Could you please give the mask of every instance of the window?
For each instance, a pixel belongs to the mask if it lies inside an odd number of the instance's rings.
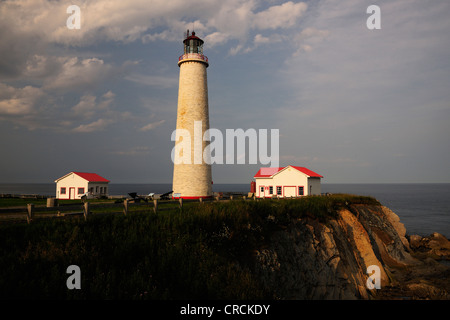
[[[264,186],[261,186],[260,189],[261,192],[264,193]]]
[[[270,186],[269,189],[269,194],[271,194],[272,196],[273,192],[273,186]]]
[[[281,186],[278,186],[276,187],[277,191],[277,195],[282,195],[282,190]]]
[[[304,195],[304,190],[303,186],[299,186],[298,189],[298,195]]]
[[[84,193],[84,188],[78,188],[78,194],[84,194],[85,192]]]
[[[60,192],[60,194],[66,194],[66,188],[65,187],[61,187]]]

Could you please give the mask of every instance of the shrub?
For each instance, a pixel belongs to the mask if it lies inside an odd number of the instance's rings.
[[[374,198],[344,195],[336,195],[328,197],[314,196],[289,200],[236,201],[186,204],[181,212],[176,207],[170,211],[139,213],[100,215],[92,215],[86,222],[83,218],[61,219],[43,219],[30,224],[0,225],[0,298],[81,299],[194,299],[198,298],[223,299],[262,299],[271,298],[271,293],[264,290],[251,271],[252,253],[269,239],[271,233],[289,224],[294,219],[308,217],[325,221],[334,217],[338,208],[352,204],[378,204]],[[81,290],[68,290],[66,286],[66,268],[73,263],[81,268]]]

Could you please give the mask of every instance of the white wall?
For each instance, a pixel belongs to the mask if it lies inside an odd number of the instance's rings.
[[[56,199],[80,199],[82,194],[78,194],[78,188],[84,188],[84,193],[88,191],[88,181],[73,173],[64,178],[58,181],[56,185]],[[66,187],[66,194],[60,194],[61,188]]]
[[[315,195],[320,195],[321,193],[321,183],[320,178],[312,177],[311,176],[308,180],[309,187],[308,188],[311,192],[308,194]]]
[[[268,187],[273,186],[273,195],[277,195],[277,187],[281,187],[281,195],[277,196],[282,197],[299,196],[298,191],[298,186],[303,187],[304,195],[321,195],[321,189],[320,178],[310,178],[305,174],[293,168],[288,167],[281,171],[272,178],[255,178],[256,184],[256,197],[271,197]],[[261,192],[261,187],[265,188]]]

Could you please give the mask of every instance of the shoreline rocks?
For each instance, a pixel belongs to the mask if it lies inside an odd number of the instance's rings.
[[[450,260],[450,241],[441,234],[435,232],[429,236],[424,237],[417,235],[413,235],[409,236],[409,240],[411,249],[418,253],[422,253],[439,260]]]
[[[255,252],[254,272],[266,288],[270,288],[276,299],[422,299],[450,299],[450,267],[435,261],[441,259],[449,259],[450,241],[436,232],[429,237],[407,236],[405,228],[396,214],[382,205],[349,205],[338,212],[338,216],[324,223],[311,218],[298,219],[282,230],[275,232],[266,243],[264,248]],[[368,266],[378,266],[380,270],[381,289],[369,289],[366,284],[369,279]]]

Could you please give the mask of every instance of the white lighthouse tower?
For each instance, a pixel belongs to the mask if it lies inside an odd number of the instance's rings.
[[[208,92],[207,83],[207,75],[206,68],[209,66],[207,57],[203,55],[203,45],[204,41],[197,37],[194,32],[190,35],[188,30],[184,42],[184,54],[179,57],[178,65],[180,69],[179,82],[179,86],[176,129],[177,135],[174,151],[176,159],[183,159],[183,161],[174,161],[173,184],[173,197],[178,198],[189,199],[208,198],[212,196],[212,185],[211,166],[209,161],[203,157],[203,151],[210,142],[203,139],[204,134],[209,128]],[[181,149],[178,144],[184,144]],[[189,137],[190,141],[186,141]]]

